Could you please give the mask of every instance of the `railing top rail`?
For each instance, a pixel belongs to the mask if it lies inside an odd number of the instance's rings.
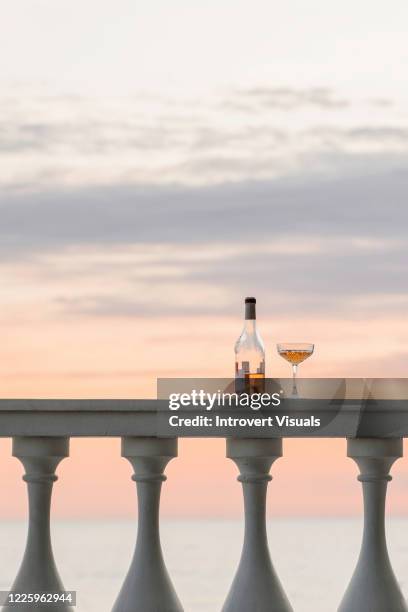
[[[108,437],[131,436],[164,437],[248,437],[259,438],[300,437],[307,438],[408,437],[408,402],[391,400],[380,402],[350,403],[339,406],[313,400],[308,401],[295,412],[300,414],[316,414],[321,420],[320,427],[267,427],[249,430],[245,428],[209,428],[202,425],[193,428],[169,427],[169,416],[191,416],[184,412],[170,412],[166,400],[142,399],[0,399],[0,437],[27,436]],[[246,417],[256,418],[263,415],[255,411],[247,410]],[[284,409],[279,408],[279,415],[285,414]],[[215,415],[203,410],[202,415]],[[238,415],[243,416],[242,410]]]
[[[166,409],[168,405],[167,401],[152,399],[67,399],[45,398],[19,398],[17,399],[12,398],[8,399],[0,399],[0,414],[2,411],[15,412],[37,412],[42,411],[51,412],[104,412],[121,411],[134,413],[140,411],[144,412],[149,411],[155,412],[159,409]]]

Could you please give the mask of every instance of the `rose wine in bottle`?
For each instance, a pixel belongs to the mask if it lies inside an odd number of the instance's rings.
[[[248,296],[245,300],[245,318],[243,330],[235,345],[235,369],[236,389],[248,392],[261,392],[264,390],[265,368],[265,352],[263,342],[256,326],[256,299]]]

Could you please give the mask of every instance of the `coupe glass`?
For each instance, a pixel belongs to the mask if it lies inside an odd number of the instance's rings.
[[[313,354],[314,348],[314,344],[308,343],[280,343],[276,345],[279,355],[289,362],[292,365],[293,377],[292,398],[298,397],[298,394],[296,380],[298,365],[304,361]]]

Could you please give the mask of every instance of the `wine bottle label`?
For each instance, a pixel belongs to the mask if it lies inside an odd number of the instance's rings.
[[[249,361],[244,361],[240,362],[236,361],[235,364],[235,376],[237,377],[258,376],[265,376],[265,362],[260,362],[258,366],[253,366],[253,369],[251,370]]]

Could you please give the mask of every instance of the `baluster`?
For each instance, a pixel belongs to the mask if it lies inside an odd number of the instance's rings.
[[[166,465],[172,458],[177,456],[177,439],[169,439],[126,437],[122,439],[122,456],[129,460],[133,467],[134,471],[132,478],[136,482],[138,497],[138,527],[136,547],[129,571],[113,608],[113,612],[182,612],[182,607],[169,577],[163,558],[160,541],[159,530],[159,511],[161,486],[166,477],[163,473]]]
[[[402,456],[402,439],[385,439],[357,438],[348,440],[348,456],[356,462],[360,470],[358,480],[362,482],[364,506],[364,525],[362,543],[360,554],[354,573],[339,608],[339,612],[407,612],[407,607],[392,569],[387,550],[385,530],[385,505],[387,485],[391,478],[389,471],[395,460]]]
[[[272,463],[278,458],[282,456],[282,439],[227,439],[227,456],[235,462],[240,472],[238,479],[242,484],[244,500],[245,526],[244,540],[240,563],[229,593],[223,608],[223,612],[290,612],[292,608],[283,590],[278,577],[273,567],[269,552],[266,528],[266,499],[268,482],[272,479],[269,473]]]
[[[13,455],[21,461],[25,469],[23,480],[27,483],[29,512],[27,541],[22,563],[11,590],[20,593],[57,593],[64,590],[53,556],[50,531],[50,509],[53,484],[58,478],[55,473],[56,468],[60,461],[69,455],[69,438],[33,437],[14,437],[13,442]],[[36,604],[35,609],[41,612],[49,612],[51,607],[54,612],[66,612],[74,609],[65,602],[59,602],[51,605],[46,603]],[[29,610],[31,606],[26,603],[3,606],[3,610],[11,611]]]

